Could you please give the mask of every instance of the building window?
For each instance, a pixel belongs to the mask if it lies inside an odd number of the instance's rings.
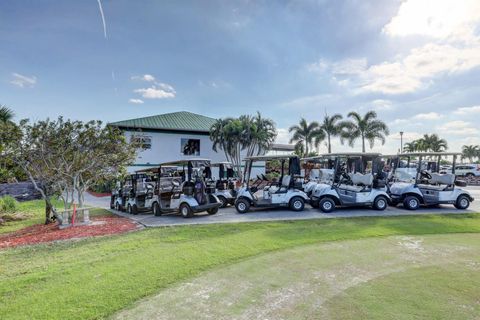
[[[190,139],[182,138],[181,141],[181,154],[187,156],[200,156],[200,140],[198,139]]]
[[[140,149],[151,149],[151,136],[141,135],[132,135],[130,141],[133,143],[138,143]]]

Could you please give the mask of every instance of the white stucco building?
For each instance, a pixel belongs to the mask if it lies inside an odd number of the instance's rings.
[[[128,168],[129,172],[155,167],[164,162],[197,157],[210,159],[214,162],[222,161],[226,160],[223,151],[215,152],[212,148],[213,144],[209,137],[209,131],[216,119],[189,112],[183,111],[115,122],[108,125],[117,127],[124,131],[127,139],[139,139],[142,143],[144,149],[139,152],[134,165]],[[293,152],[293,146],[287,145],[275,145],[270,152],[277,154]],[[264,168],[256,168],[256,172],[264,172]]]

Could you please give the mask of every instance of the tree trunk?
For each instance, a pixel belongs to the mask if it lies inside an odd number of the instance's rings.
[[[328,139],[328,153],[331,153],[331,139],[330,134],[327,135]]]
[[[51,219],[52,213],[52,205],[49,200],[45,199],[45,225],[47,225],[52,222],[52,217]]]
[[[362,136],[362,152],[365,153],[365,138],[366,137]]]

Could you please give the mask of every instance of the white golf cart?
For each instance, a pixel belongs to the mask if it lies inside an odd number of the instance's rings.
[[[442,204],[452,204],[458,209],[467,209],[473,199],[469,192],[458,187],[467,185],[462,181],[456,180],[455,171],[455,165],[457,157],[462,155],[459,153],[435,152],[423,153],[408,153],[400,154],[399,157],[407,159],[407,163],[411,163],[416,158],[417,168],[415,177],[405,179],[397,178],[395,182],[390,186],[390,194],[393,206],[403,202],[403,207],[409,210],[417,210],[421,205],[434,206]],[[452,173],[439,174],[441,157],[453,156],[453,160]]]
[[[334,169],[334,161],[328,158],[320,156],[315,156],[301,159],[304,169],[304,173],[305,181],[303,185],[303,191],[310,197],[317,185],[322,184],[330,184],[333,179]]]
[[[215,176],[219,178],[211,180],[211,183],[215,189],[214,193],[222,203],[221,209],[230,205],[234,205],[237,193],[236,184],[235,173],[233,169],[233,165],[229,162],[218,162],[214,163],[211,163],[211,169],[218,169],[218,172],[212,173],[212,175],[216,173],[219,176]]]
[[[311,200],[312,207],[318,207],[325,213],[331,212],[338,206],[350,207],[357,206],[364,206],[371,207],[377,210],[385,210],[390,202],[390,198],[387,192],[386,182],[383,170],[383,164],[378,153],[338,153],[334,154],[325,154],[324,156],[334,160],[334,179],[328,184],[319,184],[312,193]]]
[[[122,198],[123,207],[128,213],[136,215],[140,212],[147,212],[151,211],[154,195],[154,191],[156,183],[156,176],[150,172],[146,171],[138,172],[129,176],[125,183],[123,190],[124,200]]]
[[[152,203],[153,214],[157,216],[168,213],[179,213],[185,218],[191,218],[195,213],[206,212],[211,215],[216,214],[222,203],[214,194],[214,190],[206,187],[204,173],[210,165],[210,160],[194,158],[195,159],[180,160],[161,164],[158,171],[158,182],[156,186]],[[162,166],[176,166],[178,170],[169,174],[162,174]]]
[[[147,191],[146,182],[149,178],[146,173],[136,173],[129,175],[122,180],[117,182],[116,186],[112,192],[110,207],[119,211],[127,211],[133,214],[137,214],[139,210],[138,211],[137,199],[139,203],[144,201],[147,195]],[[149,186],[152,191],[154,186]]]
[[[237,212],[242,214],[249,211],[250,207],[261,208],[288,207],[294,211],[301,211],[304,209],[305,201],[308,201],[308,196],[301,190],[302,186],[302,182],[295,183],[295,176],[299,177],[300,171],[300,161],[298,157],[293,155],[261,156],[247,157],[245,160],[245,172],[243,184],[237,194],[235,205]],[[267,178],[265,174],[257,175],[256,181],[251,184],[250,177],[252,169],[254,163],[263,161],[266,165],[268,161],[278,161],[280,166],[279,171],[279,179],[277,180]],[[259,190],[260,185],[265,186]]]

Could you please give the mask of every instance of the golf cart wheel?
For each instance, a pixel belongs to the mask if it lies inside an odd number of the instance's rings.
[[[207,210],[207,212],[209,215],[213,215],[217,213],[219,209],[217,206],[216,208],[212,208]]]
[[[159,202],[155,202],[152,207],[152,211],[155,217],[156,216],[160,216],[162,214],[160,210],[160,207],[158,203]]]
[[[382,211],[386,209],[388,205],[388,199],[384,196],[377,196],[374,201],[373,206],[374,209],[377,210]]]
[[[468,208],[470,204],[470,199],[465,195],[460,195],[457,199],[455,204],[454,206],[458,209],[464,210]]]
[[[332,199],[328,197],[321,199],[319,203],[319,208],[325,213],[329,213],[335,210],[335,207],[336,205],[333,199]]]
[[[226,198],[223,196],[218,196],[218,198],[222,204],[221,207],[222,208],[224,208],[228,206],[228,202]]]
[[[180,214],[185,218],[191,218],[193,216],[193,212],[189,205],[186,203],[182,203],[179,208]]]
[[[292,211],[297,211],[295,212],[301,211],[304,209],[305,203],[304,199],[301,197],[296,196],[291,199],[289,203],[289,206]]]
[[[238,199],[235,203],[235,207],[238,213],[243,214],[249,211],[250,206],[250,202],[246,199]]]
[[[132,210],[132,206],[129,204],[128,203],[127,210],[128,215],[129,214],[133,214]]]
[[[408,196],[404,199],[403,204],[404,208],[408,209],[409,210],[417,210],[420,206],[420,200],[415,196]]]
[[[131,208],[132,212],[131,212],[133,215],[137,215],[138,213],[138,209],[137,205],[134,204]]]
[[[118,202],[117,201],[114,205],[114,209],[118,211],[122,211],[121,210],[120,206]]]

